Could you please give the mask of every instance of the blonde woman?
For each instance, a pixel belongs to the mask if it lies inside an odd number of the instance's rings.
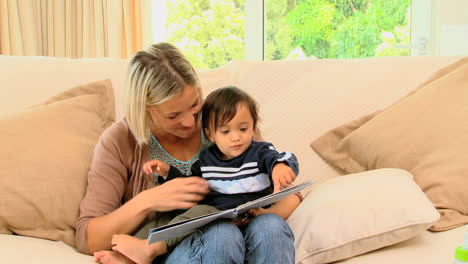
[[[215,222],[201,228],[187,237],[173,249],[168,249],[164,241],[143,247],[139,246],[132,251],[132,245],[145,242],[150,227],[166,224],[183,209],[191,208],[204,198],[209,191],[208,183],[201,177],[178,178],[161,184],[158,183],[157,176],[145,174],[142,169],[145,162],[154,159],[161,160],[177,168],[185,174],[190,175],[190,167],[198,158],[199,153],[210,144],[202,131],[199,116],[202,104],[202,97],[200,83],[193,67],[177,48],[167,43],[153,44],[148,50],[136,53],[130,62],[127,89],[125,96],[125,118],[109,127],[101,136],[96,146],[88,178],[88,186],[80,207],[80,215],[77,222],[76,240],[79,251],[88,254],[94,254],[96,261],[100,263],[238,263],[294,263],[294,237],[289,227],[283,219],[273,214],[266,214],[249,224],[252,228],[243,232],[235,225],[228,221]],[[126,255],[122,255],[113,245],[118,237],[114,234],[124,234],[135,235],[135,241],[127,236],[126,241],[119,241],[119,246],[125,246]]]

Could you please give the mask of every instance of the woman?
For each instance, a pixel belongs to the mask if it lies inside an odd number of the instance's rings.
[[[80,206],[80,216],[77,223],[76,240],[80,252],[94,254],[97,261],[101,263],[133,263],[130,259],[116,251],[111,251],[113,234],[136,234],[144,238],[148,233],[147,223],[152,219],[161,225],[167,223],[174,215],[174,210],[191,208],[209,192],[207,181],[199,177],[179,178],[159,185],[156,176],[145,174],[142,169],[144,163],[151,159],[159,159],[174,166],[189,175],[191,165],[197,160],[199,152],[209,144],[201,129],[199,115],[202,103],[201,87],[194,68],[177,48],[167,43],[159,43],[151,46],[148,50],[137,52],[130,62],[127,89],[125,96],[125,118],[109,127],[101,136],[95,150],[88,178],[88,188]],[[158,261],[166,263],[242,263],[246,261],[254,263],[294,263],[294,237],[287,223],[276,214],[264,214],[253,218],[245,230],[241,231],[237,226],[228,221],[215,222],[192,233],[170,252],[164,245],[154,248],[147,247],[151,254],[143,255],[138,251],[138,258],[131,258],[136,262],[149,263],[159,256]],[[291,202],[291,213],[300,202],[298,198]]]

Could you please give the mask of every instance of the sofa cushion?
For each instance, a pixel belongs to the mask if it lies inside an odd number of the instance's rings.
[[[468,223],[468,153],[466,149],[468,145],[468,58],[464,58],[439,71],[422,85],[413,93],[384,110],[362,118],[341,126],[328,132],[314,141],[311,146],[327,161],[333,165],[349,173],[388,167],[401,168],[409,171],[415,176],[415,180],[442,215],[441,219],[430,228],[434,231],[442,231],[457,227]]]
[[[93,256],[77,253],[76,249],[60,241],[53,241],[42,239],[22,236],[10,235],[0,235],[0,263],[17,264],[33,263],[36,264],[96,264]],[[24,253],[26,249],[28,253]]]
[[[335,178],[313,187],[305,199],[289,218],[288,222],[295,234],[296,263],[302,264],[311,263],[327,263],[351,257],[406,240],[423,232],[441,216],[414,181],[410,173],[400,169],[380,169]]]
[[[114,96],[110,80],[104,80],[72,88],[53,97],[43,103],[14,114],[0,117],[0,190],[0,234],[15,234],[63,241],[68,244],[75,245],[74,236],[75,221],[79,213],[79,205],[85,191],[87,174],[95,145],[102,131],[114,121]]]

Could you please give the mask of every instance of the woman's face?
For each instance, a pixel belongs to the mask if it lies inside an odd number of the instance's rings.
[[[160,105],[152,106],[147,108],[155,125],[152,129],[153,133],[166,133],[173,136],[181,138],[188,138],[199,128],[198,126],[199,114],[201,110],[201,99],[197,88],[190,85],[186,85],[181,94]]]

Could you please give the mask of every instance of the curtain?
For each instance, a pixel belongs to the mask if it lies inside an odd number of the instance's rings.
[[[119,58],[127,58],[137,51],[147,47],[151,42],[152,38],[151,17],[151,1],[145,0],[0,0],[0,54],[7,55],[46,56],[78,58],[106,57]]]

